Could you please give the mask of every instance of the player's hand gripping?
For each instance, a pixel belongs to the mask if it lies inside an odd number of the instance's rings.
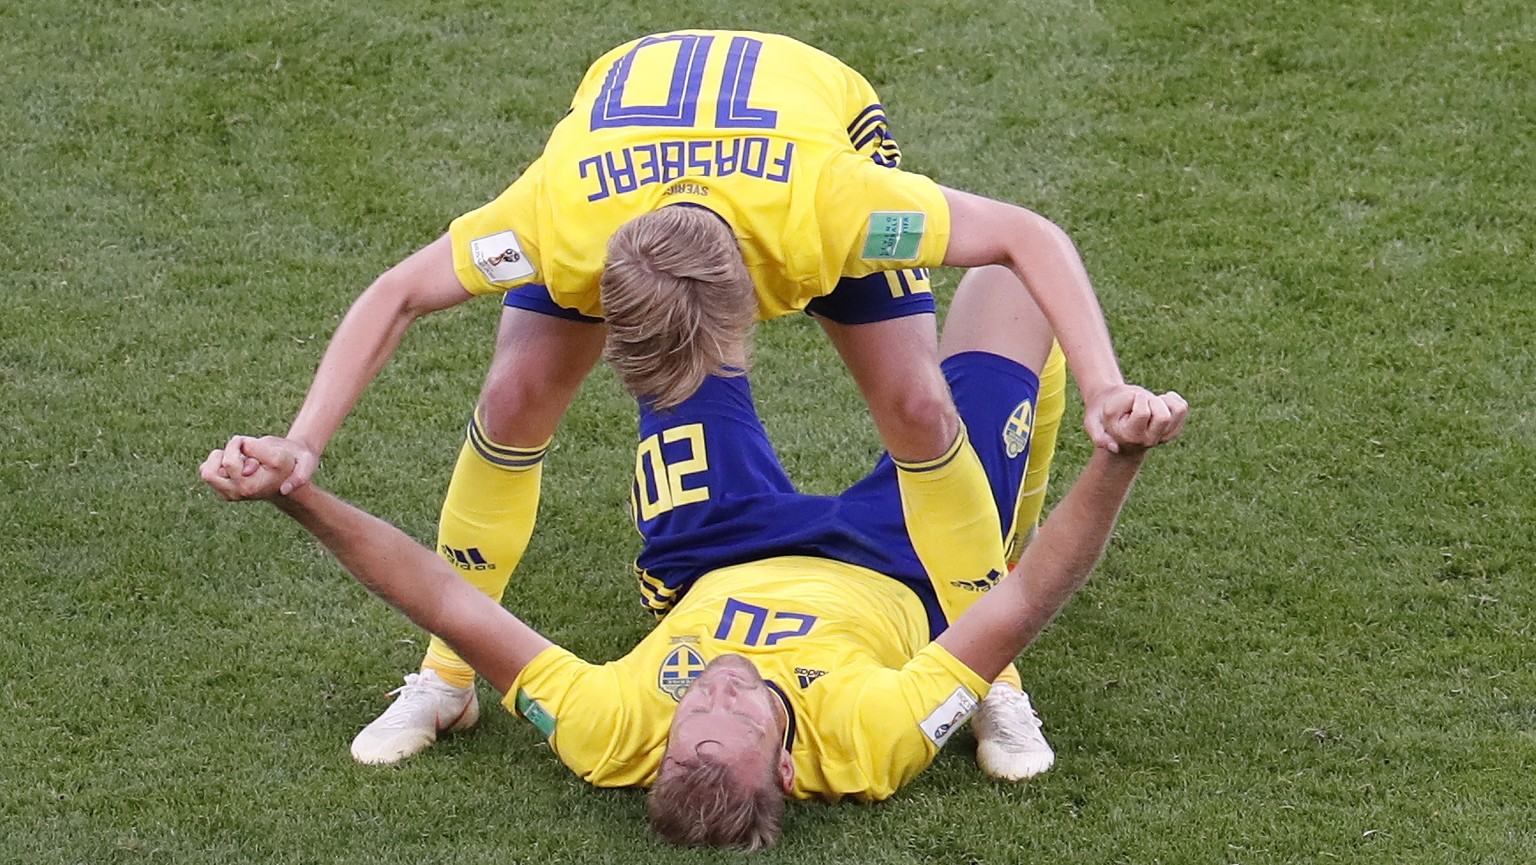
[[[236,435],[223,448],[212,451],[200,467],[200,477],[225,501],[267,499],[288,494],[308,481],[318,461],[309,449],[293,440],[272,436],[257,438]]]
[[[1114,446],[1101,444],[1095,439],[1096,445],[1117,453],[1137,452],[1168,442],[1180,435],[1187,419],[1189,406],[1182,396],[1172,391],[1157,396],[1142,387],[1126,385],[1115,389],[1099,403],[1099,410],[1094,416],[1100,421],[1105,436]]]

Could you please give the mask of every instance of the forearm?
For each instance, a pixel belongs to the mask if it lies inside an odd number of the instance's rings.
[[[506,693],[522,668],[552,643],[457,575],[439,556],[422,546],[395,527],[310,484],[271,501],[315,536],[364,587],[403,613],[417,625],[443,638],[493,686]]]
[[[1024,643],[1031,641],[1084,585],[1100,560],[1147,453],[1143,450],[1121,454],[1096,449],[1085,472],[1061,503],[1056,506],[1016,568],[1026,619],[1033,631],[1024,635]]]
[[[310,484],[289,495],[271,499],[273,504],[308,530],[364,587],[399,610],[424,628],[435,631],[442,617],[440,607],[443,584],[451,579],[459,579],[443,561],[392,525]]]
[[[1075,245],[1065,232],[1048,219],[1025,208],[952,189],[943,190],[950,208],[951,234],[943,262],[947,266],[970,267],[1001,264],[1011,270],[1045,314],[1065,352],[1080,389],[1089,402],[1105,390],[1124,383],[1100,304]]]
[[[306,445],[317,457],[322,453],[363,392],[400,345],[405,333],[417,315],[401,301],[370,289],[355,302],[332,337],[304,401],[285,437]]]
[[[1054,510],[1013,571],[938,638],[938,642],[978,674],[991,680],[1042,631],[1086,582],[1103,553],[1121,509],[1133,485],[1146,452],[1115,454],[1097,448],[1087,467],[1062,502]]]
[[[286,437],[306,447],[318,458],[368,385],[395,352],[410,325],[421,316],[462,303],[472,296],[460,283],[454,268],[451,236],[444,234],[380,276],[353,304],[333,336],[303,404]]]
[[[1081,392],[1090,397],[1124,381],[1100,303],[1076,247],[1064,231],[1043,217],[1027,212],[1023,219],[1024,228],[1011,248],[1007,265],[1027,288],[1050,322]]]

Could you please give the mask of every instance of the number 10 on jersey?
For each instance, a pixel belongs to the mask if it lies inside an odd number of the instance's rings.
[[[641,40],[610,67],[592,110],[591,130],[621,127],[695,127],[705,68],[715,40],[714,36],[682,33],[647,37]],[[750,97],[757,64],[763,45],[761,40],[743,36],[733,36],[729,43],[720,87],[714,98],[715,112],[713,127],[719,129],[775,129],[777,121],[777,111],[750,107]],[[625,104],[625,90],[637,59],[644,52],[666,52],[670,47],[667,43],[677,43],[666,103],[660,104]]]

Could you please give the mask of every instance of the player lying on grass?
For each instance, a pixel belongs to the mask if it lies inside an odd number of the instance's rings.
[[[897,167],[900,156],[878,97],[864,77],[830,56],[783,36],[751,32],[685,31],[645,37],[615,48],[592,64],[541,156],[496,200],[453,221],[447,233],[387,272],[356,300],[336,332],[288,434],[299,457],[283,484],[288,490],[306,483],[330,439],[416,318],[484,294],[504,293],[505,307],[493,359],[444,503],[436,549],[488,596],[500,598],[532,534],[546,449],[575,392],[604,349],[631,391],[665,406],[686,398],[707,375],[721,373],[753,322],[804,309],[817,316],[855,377],[888,452],[903,464],[923,464],[951,451],[962,429],[938,366],[933,307],[925,267],[1003,264],[1011,269],[1052,321],[1086,401],[1085,424],[1098,445],[1114,447],[1105,408],[1127,393],[1092,286],[1070,239],[1057,226],[1029,210],[949,189]],[[466,726],[478,715],[469,668],[442,640],[436,640],[392,707],[353,742],[353,755],[365,762],[393,762],[430,745],[443,721]],[[986,489],[980,474],[968,478],[978,496]],[[225,450],[238,454],[239,436]]]
[[[778,837],[784,796],[881,799],[916,775],[976,709],[982,693],[1088,579],[1146,454],[1142,448],[1099,449],[1010,576],[992,585],[1003,562],[1002,522],[1012,515],[1037,381],[1030,367],[1046,359],[1050,330],[1031,304],[997,307],[997,282],[981,271],[960,287],[946,332],[944,368],[983,456],[965,447],[919,472],[898,474],[885,459],[870,476],[837,498],[793,494],[765,443],[744,379],[715,377],[671,414],[645,414],[635,492],[637,517],[647,534],[647,573],[680,577],[647,584],[667,612],[653,632],[622,660],[592,666],[549,642],[402,533],[310,484],[282,497],[270,480],[291,471],[300,447],[271,436],[242,443],[254,472],[225,473],[223,452],[214,451],[202,466],[202,478],[226,500],[266,496],[315,535],[364,585],[450,644],[504,695],[506,705],[535,724],[567,766],[595,785],[651,787],[651,822],[668,841],[761,847]],[[1118,407],[1110,422],[1122,440],[1168,441],[1181,432],[1188,406],[1172,393]],[[993,500],[978,507],[958,478],[957,462],[982,462],[995,487]],[[948,519],[891,531],[919,501]],[[739,508],[710,485],[718,483],[745,499]],[[687,560],[699,548],[725,566]],[[686,515],[695,506],[710,517],[696,522]]]

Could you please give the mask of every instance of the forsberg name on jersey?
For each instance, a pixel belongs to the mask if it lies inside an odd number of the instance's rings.
[[[792,142],[757,135],[731,138],[665,141],[617,149],[586,158],[577,163],[578,176],[588,184],[587,201],[594,202],[654,184],[667,184],[686,177],[724,177],[740,175],[777,183],[787,183],[791,175],[795,146]]]

